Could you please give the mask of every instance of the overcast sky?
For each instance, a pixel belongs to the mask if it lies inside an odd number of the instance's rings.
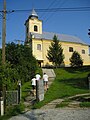
[[[30,10],[33,8],[36,9],[44,9],[61,8],[67,8],[86,7],[90,7],[90,0],[6,0],[6,6],[7,12],[9,11],[16,10],[25,10],[21,12],[17,12],[7,13],[6,23],[6,43],[11,42],[15,42],[15,40],[25,40],[25,26],[24,24],[31,12],[32,11],[26,11],[26,10]],[[88,35],[88,30],[90,27],[90,8],[88,11],[82,10],[84,11],[64,11],[48,12],[36,11],[39,17],[39,19],[43,21],[43,31],[48,32],[53,32],[62,34],[66,34],[76,36],[83,40],[85,42],[89,44],[90,44],[90,39]],[[0,12],[0,39],[0,46],[2,46],[2,12]],[[0,11],[4,10],[3,9],[3,0],[0,0]]]

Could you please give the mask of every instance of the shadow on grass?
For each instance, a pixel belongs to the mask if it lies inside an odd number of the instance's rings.
[[[83,72],[87,72],[90,71],[90,66],[84,66],[80,67],[67,67],[63,69],[71,73]]]
[[[87,78],[82,78],[76,79],[78,78],[72,78],[74,79],[69,79],[58,81],[61,83],[65,83],[63,84],[69,85],[75,88],[84,89],[88,89],[88,82]]]

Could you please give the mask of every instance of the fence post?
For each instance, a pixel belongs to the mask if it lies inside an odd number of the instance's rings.
[[[21,81],[18,81],[18,103],[20,103],[21,97]]]
[[[36,101],[39,102],[39,82],[40,81],[36,80]]]
[[[2,117],[4,114],[4,104],[3,97],[0,97],[0,109],[1,113],[0,113]]]
[[[4,85],[3,88],[3,96],[4,108],[4,114],[6,110],[6,85]]]

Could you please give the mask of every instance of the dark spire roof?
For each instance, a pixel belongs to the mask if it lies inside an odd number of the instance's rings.
[[[30,18],[38,18],[38,16],[35,10],[33,8],[31,14],[29,17]]]

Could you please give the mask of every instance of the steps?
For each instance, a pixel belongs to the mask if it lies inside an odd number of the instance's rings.
[[[46,73],[49,77],[50,78],[55,78],[56,76],[53,69],[50,69],[42,68],[43,73]]]
[[[55,78],[56,76],[53,69],[50,69],[42,68],[43,73],[46,73],[49,77],[48,85],[50,86]]]
[[[27,91],[28,93],[28,95],[25,99],[24,105],[26,106],[26,110],[27,112],[30,108],[30,106],[31,106],[35,103],[36,97],[37,96],[33,96],[32,91]],[[48,85],[49,87],[51,85],[56,76],[53,69],[50,69],[42,68],[43,73],[45,73],[49,76]],[[55,103],[53,103],[49,106],[54,106]],[[45,90],[45,92],[46,92],[46,91]]]

